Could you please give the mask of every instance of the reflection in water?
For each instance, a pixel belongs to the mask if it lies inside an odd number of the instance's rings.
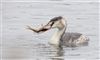
[[[56,48],[57,47],[54,47],[56,50],[55,54],[56,53],[53,57],[50,58],[53,60],[64,60],[64,51],[62,47]]]
[[[59,47],[52,45],[39,44],[39,45],[35,47],[37,47],[36,52],[37,55],[38,53],[37,57],[38,55],[39,59],[44,57],[44,60],[46,59],[55,60],[64,60],[64,49],[61,47]],[[33,53],[35,53],[34,51]]]

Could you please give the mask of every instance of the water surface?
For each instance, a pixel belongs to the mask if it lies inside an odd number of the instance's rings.
[[[99,55],[98,57],[99,51],[98,53],[99,48],[98,30],[98,22],[99,18],[98,9],[98,2],[55,2],[51,3],[47,2],[3,2],[2,15],[3,20],[2,20],[3,25],[3,29],[2,34],[3,32],[2,43],[2,51],[3,55],[2,56],[3,60],[99,60]],[[78,32],[82,33],[86,35],[90,38],[89,45],[89,46],[80,47],[72,48],[64,47],[63,50],[58,50],[52,47],[48,44],[48,41],[52,35],[55,30],[51,30],[46,32],[42,34],[36,34],[26,29],[26,25],[33,25],[34,27],[38,26],[43,23],[43,24],[48,22],[51,18],[55,17],[56,16],[64,16],[66,19],[67,24],[68,22],[68,26],[66,31],[73,32]]]

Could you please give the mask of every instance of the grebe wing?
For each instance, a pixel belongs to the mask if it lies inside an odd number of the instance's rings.
[[[74,33],[66,32],[62,37],[62,39],[61,39],[64,45],[67,46],[72,46],[70,47],[74,46],[72,47],[79,46],[87,46],[88,44],[89,39],[87,37],[80,33]]]
[[[70,39],[75,40],[79,38],[81,38],[79,37],[83,34],[79,33],[75,33],[71,32],[73,33],[69,32],[67,32],[63,35],[62,40],[67,41],[72,40]]]

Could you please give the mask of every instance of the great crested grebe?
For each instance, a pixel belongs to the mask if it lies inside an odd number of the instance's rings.
[[[48,23],[49,24],[47,24],[41,28],[39,29],[34,29],[29,26],[28,25],[28,29],[29,29],[37,33],[46,31],[52,28],[57,28],[58,29],[53,35],[50,41],[49,42],[50,44],[58,46],[60,45],[64,45],[70,47],[74,47],[83,45],[87,45],[89,40],[86,36],[80,33],[76,33],[64,32],[66,31],[66,27],[67,25],[65,21],[65,20],[66,19],[61,16],[57,16],[59,17],[55,17],[51,19]]]

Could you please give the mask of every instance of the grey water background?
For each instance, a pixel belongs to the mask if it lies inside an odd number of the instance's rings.
[[[53,1],[47,2],[2,2],[2,26],[3,24],[2,31],[3,29],[2,34],[2,59],[5,60],[99,60],[99,34],[98,36],[99,30],[99,12],[99,2],[64,2],[61,0],[60,1],[54,2]],[[83,34],[88,36],[90,40],[89,43],[89,45],[87,46],[73,48],[65,47],[64,46],[63,51],[61,51],[62,55],[60,56],[58,55],[59,51],[58,51],[53,48],[48,44],[48,40],[50,40],[50,38],[55,30],[55,29],[50,30],[44,33],[39,34],[33,33],[33,32],[26,29],[26,25],[30,25],[34,27],[38,27],[42,24],[45,24],[52,18],[56,16],[64,16],[66,19],[68,25],[66,31],[71,32],[78,32],[83,33]]]

